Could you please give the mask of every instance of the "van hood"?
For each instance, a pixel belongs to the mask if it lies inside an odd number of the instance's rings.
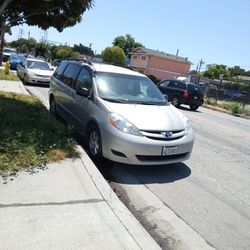
[[[185,130],[185,119],[184,115],[173,106],[171,105],[167,106],[149,105],[135,104],[113,103],[107,101],[103,101],[105,105],[109,108],[110,111],[120,115],[127,119],[133,124],[140,130],[147,130],[151,131],[156,130],[156,131],[177,130]]]
[[[33,69],[28,69],[28,72],[31,72],[35,74],[40,76],[51,77],[53,73],[53,71],[51,70],[47,70]]]

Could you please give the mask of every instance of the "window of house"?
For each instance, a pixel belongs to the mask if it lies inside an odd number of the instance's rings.
[[[133,59],[137,59],[137,55],[135,55],[134,54]]]
[[[146,60],[146,56],[141,56],[141,60]]]

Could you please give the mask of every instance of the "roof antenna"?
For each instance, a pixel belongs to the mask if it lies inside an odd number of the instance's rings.
[[[179,53],[179,49],[177,49],[176,56],[177,57]]]

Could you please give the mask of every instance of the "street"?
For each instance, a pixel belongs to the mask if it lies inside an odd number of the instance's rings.
[[[235,249],[250,249],[250,187],[249,183],[250,177],[250,120],[243,119],[226,114],[204,108],[199,108],[197,112],[193,112],[188,109],[182,108],[181,111],[191,120],[195,134],[195,144],[191,157],[187,162],[183,163],[166,166],[143,167],[123,165],[115,163],[109,169],[107,165],[104,170],[109,172],[105,178],[121,188],[129,201],[134,206],[134,210],[142,216],[147,222],[152,224],[151,216],[157,209],[157,205],[150,204],[146,205],[140,205],[140,200],[144,193],[140,194],[139,190],[146,191],[152,195],[168,208],[172,210],[176,216],[182,220],[208,243],[216,249],[222,250]],[[46,98],[48,98],[48,88],[34,86],[26,86],[27,89],[34,88],[38,91]],[[167,245],[172,249],[177,245],[168,241]],[[142,209],[143,206],[150,208],[149,212]],[[141,189],[143,186],[145,190]]]

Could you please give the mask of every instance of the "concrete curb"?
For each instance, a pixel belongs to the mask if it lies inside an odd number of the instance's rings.
[[[212,110],[220,112],[234,116],[246,119],[250,119],[250,117],[248,116],[247,116],[240,114],[236,115],[229,111],[221,108],[206,104],[202,106],[202,107]]]
[[[115,215],[121,223],[126,229],[129,233],[134,239],[140,247],[142,249],[161,249],[155,241],[144,228],[137,220],[134,216],[128,209],[119,199],[112,189],[107,183],[87,154],[79,145],[78,149],[81,155],[82,162],[93,182],[101,195],[107,203]]]
[[[49,110],[49,101],[45,98],[44,97],[44,96],[40,94],[41,93],[34,88],[36,87],[31,87],[33,88],[29,88],[27,92],[31,95],[37,97],[42,104]]]

